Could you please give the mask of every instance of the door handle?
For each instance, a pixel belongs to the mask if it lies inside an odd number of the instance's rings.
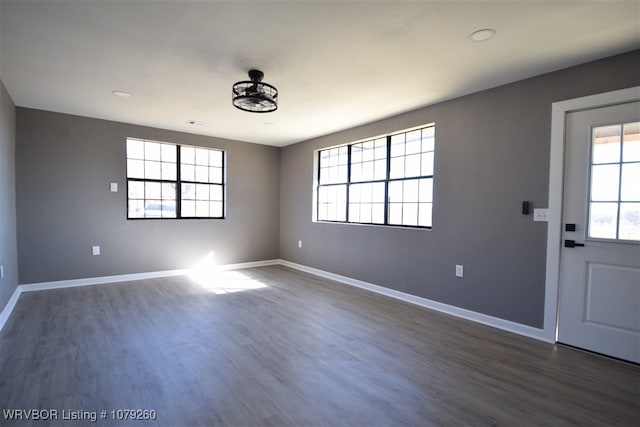
[[[564,247],[569,248],[579,247],[583,247],[586,246],[582,243],[577,243],[573,240],[568,240],[568,239],[564,241]]]

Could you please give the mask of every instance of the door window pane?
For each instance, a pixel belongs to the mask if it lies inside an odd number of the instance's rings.
[[[605,126],[594,128],[593,133],[593,164],[611,163],[620,161],[620,148],[621,150],[620,138],[622,129],[621,125],[615,125],[611,126]]]
[[[619,165],[601,165],[593,166],[592,170],[591,189],[591,201],[617,201],[619,193],[618,189],[619,179]]]
[[[625,162],[640,161],[640,122],[636,122],[632,123],[624,124],[623,160]]]
[[[618,204],[616,203],[592,203],[590,211],[589,224],[590,237],[597,238],[615,239],[616,237],[617,216]]]
[[[620,197],[622,201],[633,201],[640,202],[640,162],[636,163],[622,164],[621,189],[621,193]]]
[[[620,208],[620,216],[619,239],[640,241],[640,203],[621,203]]]

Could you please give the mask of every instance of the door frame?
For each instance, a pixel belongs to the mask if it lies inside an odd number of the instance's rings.
[[[573,112],[640,100],[640,86],[552,103],[549,179],[549,191],[548,208],[549,212],[547,228],[547,244],[543,340],[551,342],[557,342],[558,326],[560,258],[562,237],[562,219],[565,139],[566,114]]]

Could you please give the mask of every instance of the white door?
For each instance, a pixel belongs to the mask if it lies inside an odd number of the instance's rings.
[[[569,113],[566,119],[563,218],[563,237],[561,253],[558,322],[558,341],[564,343],[640,364],[640,102],[619,105]]]

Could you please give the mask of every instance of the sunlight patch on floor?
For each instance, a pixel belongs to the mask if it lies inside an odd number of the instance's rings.
[[[212,251],[193,267],[188,275],[190,279],[203,287],[203,288],[216,294],[226,294],[268,287],[260,281],[254,279],[239,271],[231,270],[226,270],[215,263],[215,253]]]

